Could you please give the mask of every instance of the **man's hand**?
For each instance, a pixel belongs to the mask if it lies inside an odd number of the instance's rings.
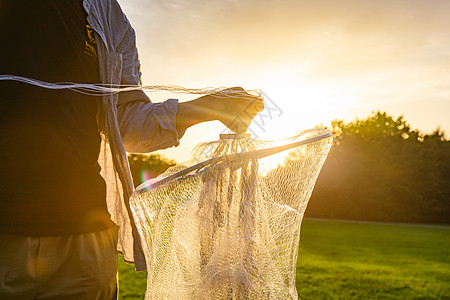
[[[242,87],[236,87],[227,89],[211,96],[215,98],[212,102],[214,103],[216,118],[231,130],[237,133],[244,133],[249,126],[252,120],[258,112],[264,110],[264,104],[262,99],[248,93]]]
[[[198,123],[215,120],[219,120],[231,130],[238,133],[244,133],[247,129],[251,122],[258,112],[264,110],[264,104],[262,99],[254,95],[249,94],[243,88],[235,87],[220,91],[214,94],[204,96],[190,101],[179,103],[178,108],[176,125],[179,137],[183,136],[187,128]]]

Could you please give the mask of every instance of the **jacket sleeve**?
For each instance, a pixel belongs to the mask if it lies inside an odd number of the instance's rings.
[[[120,131],[125,148],[127,152],[137,152],[142,153],[155,151],[160,149],[164,149],[173,146],[178,146],[178,135],[176,129],[176,117],[178,102],[176,99],[170,99],[161,103],[154,103],[143,100],[130,101],[118,106],[118,116]]]
[[[141,90],[129,92],[121,93],[118,100],[118,119],[120,131],[125,148],[127,152],[137,152],[144,153],[179,145],[178,136],[176,129],[176,117],[178,104],[178,100],[172,99],[159,103],[152,103],[145,93]],[[128,31],[124,38],[120,43],[119,52],[122,53],[122,65],[121,84],[137,86],[141,84],[141,80],[140,63],[136,46],[134,29],[130,26]]]

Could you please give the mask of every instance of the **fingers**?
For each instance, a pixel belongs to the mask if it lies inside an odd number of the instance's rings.
[[[245,133],[250,124],[252,120],[256,115],[257,111],[249,112],[251,111],[239,110],[233,109],[233,107],[229,107],[229,112],[221,114],[221,118],[219,120],[232,131],[238,133]]]
[[[251,104],[256,111],[259,112],[263,110],[264,110],[264,103],[262,99],[258,98],[251,103],[253,104]]]
[[[262,98],[256,95],[250,94],[241,87],[234,87],[223,90],[216,94],[218,98],[222,98],[224,99],[220,102],[225,104],[224,108],[216,107],[222,112],[220,115],[219,120],[231,130],[237,133],[245,133],[247,129],[258,112],[262,111],[264,108],[264,103]]]
[[[231,121],[229,124],[225,124],[229,129],[237,133],[245,133],[247,130],[252,121],[259,111],[255,105],[251,105],[253,106],[243,107],[240,109],[236,108],[230,116],[232,116]]]
[[[250,124],[250,122],[247,122],[240,118],[235,118],[231,123],[226,126],[231,130],[236,133],[245,133],[247,130]]]

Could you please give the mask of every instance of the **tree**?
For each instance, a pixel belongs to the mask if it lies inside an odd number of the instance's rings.
[[[425,135],[409,126],[402,116],[395,119],[384,112],[376,112],[367,118],[348,123],[338,119],[332,122],[331,127],[334,137],[334,144],[320,175],[306,213],[307,216],[314,217],[383,221],[441,223],[450,223],[450,194],[447,187],[450,180],[450,144],[442,130],[438,129],[429,135]]]
[[[156,177],[164,172],[168,168],[176,164],[174,160],[169,160],[157,154],[128,154],[128,160],[129,162],[134,185],[136,187],[147,180]]]

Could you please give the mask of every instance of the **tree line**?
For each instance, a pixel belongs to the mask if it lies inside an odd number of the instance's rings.
[[[438,223],[450,224],[450,142],[440,128],[429,134],[424,134],[411,128],[402,116],[395,119],[384,112],[376,112],[365,119],[347,123],[341,120],[332,121],[331,128],[334,138],[334,144],[324,165],[309,203],[305,216],[311,217],[394,222]]]

